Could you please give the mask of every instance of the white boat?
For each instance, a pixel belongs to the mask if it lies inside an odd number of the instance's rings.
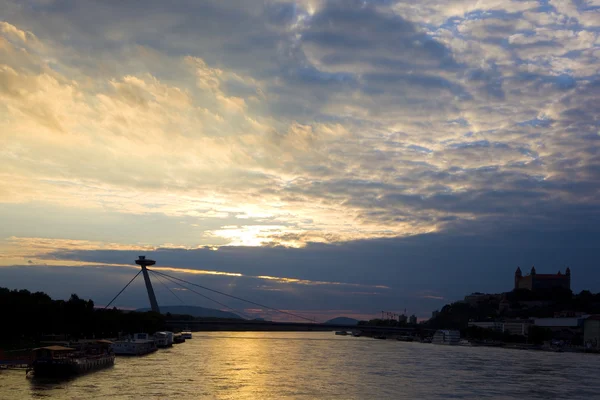
[[[167,335],[167,346],[170,347],[173,345],[174,339],[174,333],[169,331],[165,331],[167,332],[163,332]]]
[[[137,333],[130,337],[112,342],[112,348],[115,355],[135,355],[139,356],[153,352],[157,350],[155,341],[147,333]]]
[[[192,339],[192,332],[189,330],[185,330],[181,332],[181,336],[182,335],[184,339]]]
[[[433,344],[450,345],[456,345],[460,343],[460,332],[456,330],[437,330],[434,335],[432,341]]]
[[[156,347],[160,348],[164,348],[169,347],[169,341],[168,336],[166,332],[157,332],[154,334],[154,338],[156,345]]]

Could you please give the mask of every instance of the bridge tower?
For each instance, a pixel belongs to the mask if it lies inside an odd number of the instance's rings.
[[[150,303],[152,311],[160,313],[160,311],[155,295],[150,279],[147,269],[147,266],[155,265],[156,261],[148,259],[144,256],[139,256],[139,259],[135,260],[135,263],[141,266],[144,279],[149,298]]]

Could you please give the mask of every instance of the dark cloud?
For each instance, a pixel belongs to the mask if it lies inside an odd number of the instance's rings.
[[[372,57],[378,55],[381,60],[400,60],[406,62],[411,62],[413,66],[427,67],[425,66],[438,67],[451,57],[450,52],[444,45],[418,30],[412,23],[394,14],[382,10],[371,3],[355,0],[342,2],[330,1],[311,18],[307,28],[302,35],[302,41],[307,45],[313,45],[319,50],[327,52],[330,57],[334,54],[354,55],[352,62],[369,64]]]
[[[557,226],[551,219],[538,221],[534,219],[502,221],[494,218],[481,220],[475,223],[461,223],[443,233],[422,235],[401,239],[369,240],[332,245],[312,244],[303,249],[230,247],[217,250],[202,249],[192,250],[160,249],[146,254],[165,266],[233,272],[256,276],[267,275],[313,280],[389,286],[390,290],[373,288],[366,289],[380,294],[367,297],[368,301],[352,292],[361,291],[352,287],[302,285],[261,281],[251,278],[180,274],[184,279],[253,300],[292,309],[353,309],[363,313],[376,313],[380,308],[404,309],[424,316],[445,302],[431,303],[420,298],[420,292],[428,291],[448,301],[458,299],[473,291],[499,292],[511,289],[515,266],[528,267],[534,264],[539,271],[555,272],[569,265],[573,271],[573,289],[578,291],[583,289],[600,290],[600,277],[595,269],[595,253],[600,233],[600,212],[590,209],[578,210],[574,209],[560,217],[576,219],[580,223]],[[98,303],[108,300],[111,289],[117,292],[134,270],[105,267],[100,268],[78,267],[64,269],[56,268],[0,268],[0,276],[9,286],[40,288],[63,297],[76,290],[80,295],[94,297]],[[120,251],[104,250],[56,252],[52,255],[57,259],[109,263],[131,264],[140,251]],[[141,306],[147,301],[142,286],[132,291],[122,304]],[[174,304],[159,284],[155,283],[164,303]],[[186,301],[199,301],[190,296]],[[266,287],[279,290],[261,290]],[[80,284],[82,279],[90,284]]]

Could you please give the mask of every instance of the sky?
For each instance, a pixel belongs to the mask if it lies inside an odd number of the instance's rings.
[[[135,0],[122,2],[93,0],[0,0],[0,286],[45,291],[55,298],[68,298],[72,292],[103,306],[137,273],[133,260],[142,253],[154,259],[165,273],[231,294],[321,320],[341,315],[372,319],[384,310],[427,318],[433,311],[472,292],[500,292],[512,290],[515,267],[549,274],[571,267],[573,290],[600,291],[600,271],[597,267],[600,236],[600,0],[362,0]],[[155,281],[160,305],[187,304],[223,308],[169,282]],[[120,307],[144,307],[149,304],[140,278],[114,303]],[[254,306],[214,297],[251,316],[286,319]]]

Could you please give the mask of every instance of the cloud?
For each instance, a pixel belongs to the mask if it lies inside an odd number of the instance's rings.
[[[592,2],[495,0],[491,1],[351,1],[320,0],[251,2],[243,1],[182,1],[173,6],[157,0],[109,5],[93,1],[37,2],[34,8],[15,0],[2,0],[3,20],[0,24],[0,205],[2,247],[20,250],[6,256],[22,265],[55,246],[76,251],[175,248],[187,249],[256,246],[277,253],[282,246],[309,251],[317,246],[355,244],[371,240],[398,240],[468,232],[485,232],[493,243],[511,226],[539,233],[537,226],[554,233],[564,227],[586,233],[597,215],[600,174],[599,77],[600,38],[597,7]],[[247,274],[329,282],[346,280],[278,273],[275,266]],[[42,237],[49,242],[15,238]],[[367,278],[357,272],[355,283]]]
[[[441,300],[445,300],[445,298],[440,296],[425,295],[423,296],[420,297],[424,299]]]
[[[550,272],[570,266],[573,272],[573,287],[575,291],[600,287],[600,279],[595,272],[594,254],[599,234],[597,227],[600,215],[583,210],[578,214],[562,216],[578,222],[567,226],[551,226],[551,220],[539,220],[535,229],[525,221],[492,218],[463,225],[445,233],[427,234],[401,239],[370,240],[335,244],[314,244],[302,249],[278,247],[222,247],[217,250],[158,248],[145,254],[158,262],[156,269],[198,284],[263,303],[290,309],[322,309],[326,308],[351,309],[364,314],[373,314],[392,305],[399,311],[406,307],[409,312],[425,317],[442,302],[458,300],[474,290],[494,293],[511,290],[515,266],[535,264],[540,269]],[[42,270],[38,267],[0,268],[0,276],[7,285],[17,287],[24,282],[38,282],[37,287],[51,286],[53,295],[61,293],[68,297],[78,279],[89,279],[99,273],[103,276],[95,290],[81,286],[88,293],[97,293],[97,302],[108,300],[130,279],[139,250],[60,250],[39,258],[52,262]],[[147,298],[142,286],[126,298],[130,305],[145,306]],[[39,281],[30,277],[41,273],[54,274],[55,278]],[[173,302],[168,292],[160,292],[162,305]],[[198,299],[190,294],[183,300],[196,305]],[[58,288],[51,283],[64,278],[65,283]],[[80,266],[60,267],[70,262],[77,262]],[[588,221],[586,232],[582,231],[583,221]],[[228,301],[228,305],[240,307]]]
[[[39,44],[37,39],[35,35],[31,32],[22,30],[13,25],[9,23],[4,21],[0,21],[0,31],[4,35],[9,39],[11,39],[22,42],[34,44]]]

